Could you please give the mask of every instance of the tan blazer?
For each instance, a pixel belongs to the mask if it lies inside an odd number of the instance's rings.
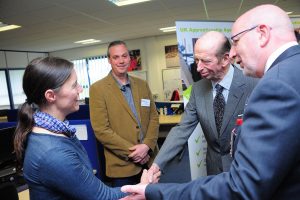
[[[104,145],[104,150],[106,162],[106,175],[109,177],[128,177],[138,174],[142,169],[140,165],[134,163],[127,158],[130,153],[129,148],[139,143],[140,128],[136,119],[118,85],[110,73],[107,77],[94,83],[90,88],[90,113],[91,123],[97,139]],[[143,143],[148,145],[152,151],[151,158],[147,164],[150,165],[158,151],[157,146],[159,123],[158,113],[148,85],[144,80],[129,76],[132,93],[137,113],[140,120],[144,137]],[[141,99],[150,99],[150,106],[141,106]]]

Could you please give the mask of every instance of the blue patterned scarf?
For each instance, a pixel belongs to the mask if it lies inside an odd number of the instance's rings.
[[[69,137],[74,136],[76,129],[73,127],[69,125],[69,121],[66,120],[64,121],[63,122],[44,112],[36,111],[33,116],[34,120],[34,126],[38,127],[43,128],[54,133],[61,134],[65,135]]]

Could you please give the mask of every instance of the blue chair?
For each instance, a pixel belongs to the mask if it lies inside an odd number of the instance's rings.
[[[73,113],[69,114],[66,118],[69,120],[75,120],[90,119],[89,106],[90,105],[80,105],[79,108],[79,110]]]
[[[0,122],[0,129],[5,128],[16,126],[16,122]]]
[[[18,109],[9,109],[11,110],[7,110],[7,121],[10,122],[16,122],[17,121]]]

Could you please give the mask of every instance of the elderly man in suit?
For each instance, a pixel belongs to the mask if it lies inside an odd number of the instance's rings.
[[[231,50],[231,56],[237,56],[245,74],[257,77],[262,77],[250,97],[245,111],[243,123],[234,159],[229,172],[225,172],[218,175],[199,179],[186,184],[158,184],[144,185],[123,187],[123,191],[136,193],[129,198],[145,199],[145,188],[147,199],[173,199],[251,199],[260,200],[273,199],[298,199],[300,192],[300,125],[299,121],[300,111],[300,81],[299,77],[300,71],[300,47],[297,43],[292,24],[285,11],[274,5],[261,5],[250,10],[237,19],[232,28],[232,35],[233,46]]]
[[[203,79],[194,83],[189,102],[186,107],[181,122],[170,131],[151,168],[155,173],[160,170],[163,170],[167,163],[173,159],[181,152],[190,136],[193,132],[199,122],[204,133],[208,145],[206,158],[207,174],[212,175],[220,173],[228,170],[231,163],[230,150],[230,144],[231,132],[234,127],[237,118],[239,114],[243,113],[246,100],[257,83],[256,79],[250,78],[243,75],[242,71],[231,65],[231,59],[229,58],[230,42],[223,33],[212,31],[205,34],[198,39],[194,48],[194,58],[197,65],[197,69]],[[218,118],[215,107],[217,102],[218,95],[217,86],[224,88],[220,95],[223,97],[223,111],[221,118]]]
[[[140,177],[142,168],[146,168],[146,163],[150,166],[156,153],[158,152],[157,145],[159,122],[155,104],[149,87],[145,81],[128,75],[127,70],[130,65],[130,56],[125,42],[121,41],[114,41],[109,44],[108,49],[108,58],[113,70],[103,79],[93,84],[90,89],[90,114],[92,126],[97,139],[103,144],[106,163],[106,175],[112,179],[112,186],[117,187],[127,184],[135,184],[140,182]]]

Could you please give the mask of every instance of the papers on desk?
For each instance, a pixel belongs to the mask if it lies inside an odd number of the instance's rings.
[[[171,104],[171,108],[179,108],[180,106],[180,104]]]

